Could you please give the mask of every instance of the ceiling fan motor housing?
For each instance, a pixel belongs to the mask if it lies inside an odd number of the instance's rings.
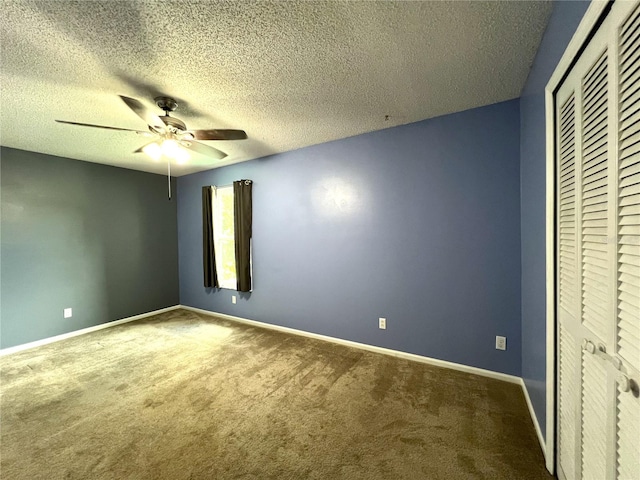
[[[165,116],[161,116],[160,118],[167,126],[171,130],[175,133],[178,132],[183,132],[187,130],[185,123],[178,119],[167,115]]]
[[[169,112],[174,111],[178,105],[176,101],[172,98],[164,96],[159,96],[154,98],[156,105],[160,108],[165,112],[164,116],[160,117],[163,122],[173,134],[183,132],[187,130],[185,123],[178,119],[173,117],[169,117]]]
[[[159,96],[154,98],[157,106],[166,112],[173,111],[177,108],[178,105],[176,101],[172,98],[164,96]]]

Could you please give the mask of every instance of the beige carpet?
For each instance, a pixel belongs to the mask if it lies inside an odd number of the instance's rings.
[[[520,386],[292,335],[261,329],[180,310],[100,331],[1,358],[1,412],[0,476],[3,480],[70,479],[466,479],[549,479]]]

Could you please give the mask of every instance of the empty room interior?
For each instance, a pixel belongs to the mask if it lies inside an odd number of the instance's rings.
[[[0,268],[0,479],[25,479],[640,479],[640,1],[595,1],[137,1],[3,0],[1,7],[0,118],[1,243]]]

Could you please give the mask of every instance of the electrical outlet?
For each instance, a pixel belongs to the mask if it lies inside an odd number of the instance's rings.
[[[231,301],[232,299],[232,304],[236,304],[237,302],[236,296],[234,295],[232,295]]]
[[[379,329],[386,329],[386,318],[379,318]]]
[[[506,337],[502,336],[496,336],[496,341],[495,348],[499,350],[506,350]]]
[[[65,308],[63,312],[64,319],[65,318],[71,318],[72,316],[72,308]]]

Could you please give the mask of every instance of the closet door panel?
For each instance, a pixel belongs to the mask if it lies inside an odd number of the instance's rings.
[[[579,279],[577,265],[576,185],[576,144],[575,99],[572,91],[570,95],[558,112],[559,120],[559,178],[559,249],[558,253],[560,282],[559,287],[559,303],[566,313],[575,315],[576,308],[578,304],[578,291]]]
[[[640,427],[640,399],[631,392],[624,392],[619,389],[617,401],[617,433],[616,438],[617,462],[617,467],[616,472],[618,480],[640,480],[640,441],[639,437]]]
[[[580,350],[576,348],[577,342],[567,329],[561,326],[559,330],[559,393],[558,397],[559,411],[558,419],[559,423],[558,453],[559,459],[558,463],[566,479],[575,479],[579,471],[576,464],[576,459],[581,457],[579,446],[578,431],[579,408],[580,388],[578,367],[580,363]]]
[[[560,478],[573,480],[580,477],[581,465],[581,447],[580,434],[581,412],[580,325],[581,298],[580,263],[580,239],[578,221],[578,213],[580,209],[580,168],[577,153],[580,149],[579,125],[580,121],[579,106],[576,102],[575,91],[566,87],[561,94],[562,102],[556,111],[558,141],[557,145],[558,211],[557,218],[558,240],[557,248],[558,302],[558,335],[560,347],[558,351],[558,404],[562,406],[559,414],[558,457]]]
[[[602,480],[607,478],[606,472],[607,460],[607,445],[605,441],[607,421],[606,415],[602,414],[607,410],[607,375],[605,367],[600,359],[583,349],[582,354],[582,439],[582,479]]]
[[[640,312],[640,1],[618,1],[613,3],[610,11],[556,93],[557,254],[558,430],[558,473],[561,479],[583,479],[640,480]]]
[[[609,49],[597,43],[588,48],[578,64],[580,79],[579,99],[581,108],[580,131],[581,140],[578,152],[578,166],[581,203],[577,215],[579,220],[581,304],[580,308],[581,328],[578,340],[581,344],[580,373],[580,392],[581,414],[580,421],[581,471],[577,478],[599,480],[607,478],[607,472],[610,468],[613,449],[609,447],[607,439],[609,429],[607,409],[611,403],[608,399],[609,383],[606,363],[595,353],[599,345],[606,345],[610,338],[613,304],[614,276],[611,268],[615,247],[611,240],[611,232],[614,226],[611,210],[612,201],[611,170],[611,160],[614,155],[610,139],[611,127],[611,94],[610,83],[611,67]]]
[[[582,145],[580,166],[582,194],[582,202],[581,209],[583,214],[581,228],[582,256],[582,309],[581,316],[583,324],[589,331],[587,335],[593,341],[605,342],[608,337],[611,303],[610,296],[612,277],[609,261],[611,248],[609,238],[609,139],[609,66],[606,48],[597,58],[583,78],[581,88],[582,116]],[[586,207],[590,208],[588,214],[584,213]]]
[[[617,373],[618,389],[616,393],[616,478],[620,480],[640,480],[640,393],[636,382],[640,379],[640,6],[636,8],[618,28],[618,69],[619,73],[618,94],[618,156],[617,259],[616,271],[617,279],[616,354],[621,361]]]
[[[636,9],[629,18],[620,28],[619,37],[619,70],[620,74],[619,95],[619,121],[618,234],[618,257],[617,274],[618,286],[617,333],[616,338],[618,355],[626,362],[628,367],[636,371],[640,370],[640,10]]]

